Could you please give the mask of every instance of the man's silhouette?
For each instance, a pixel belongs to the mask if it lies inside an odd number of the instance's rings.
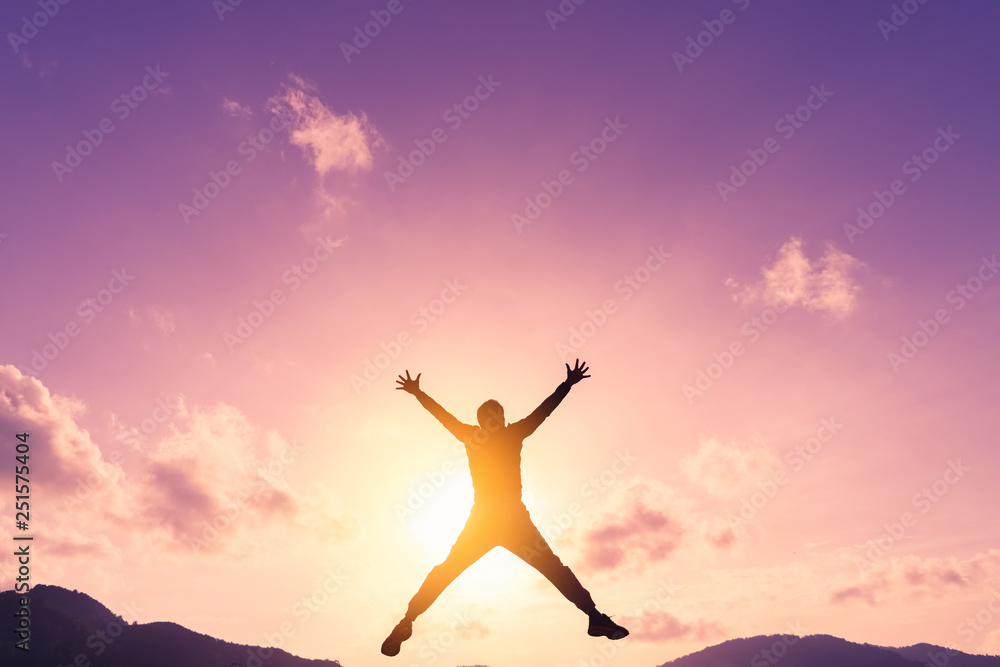
[[[466,569],[496,546],[503,546],[542,573],[566,597],[589,616],[588,635],[620,639],[628,635],[628,631],[598,611],[589,593],[570,570],[555,555],[533,523],[521,498],[520,458],[523,439],[532,434],[568,393],[573,385],[585,378],[588,367],[577,360],[572,370],[566,363],[567,379],[525,419],[509,424],[505,424],[503,407],[495,400],[486,401],[477,411],[478,427],[461,423],[419,388],[420,373],[412,380],[409,373],[399,376],[397,389],[410,393],[457,438],[465,444],[474,488],[474,504],[467,522],[445,560],[433,568],[409,604],[405,615],[381,646],[382,654],[396,656],[402,643],[412,635],[412,621],[427,609],[447,586]]]

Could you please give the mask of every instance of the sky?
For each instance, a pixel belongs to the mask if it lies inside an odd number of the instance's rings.
[[[733,637],[778,633],[827,634],[882,645],[928,643],[1000,654],[1000,546],[996,538],[998,270],[997,4],[983,0],[808,3],[781,0],[493,3],[199,1],[63,3],[13,0],[2,8],[0,175],[0,418],[5,476],[14,476],[16,433],[30,434],[30,522],[16,528],[13,488],[0,495],[0,539],[33,535],[30,581],[84,591],[130,621],[170,621],[222,639],[360,666],[388,661],[377,651],[429,569],[445,557],[473,502],[467,461],[459,443],[393,381],[400,372],[422,373],[421,387],[465,423],[491,397],[519,420],[553,391],[578,356],[592,368],[523,449],[524,499],[538,527],[607,613],[633,633],[620,643],[587,637],[585,618],[534,570],[500,548],[457,580],[418,622],[396,663],[408,665],[657,664]],[[17,563],[5,547],[0,588],[13,589]]]

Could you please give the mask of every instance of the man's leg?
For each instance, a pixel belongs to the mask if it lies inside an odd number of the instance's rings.
[[[525,512],[525,518],[522,525],[504,546],[540,572],[569,600],[589,616],[597,612],[596,606],[589,592],[585,589],[572,571],[554,553]]]
[[[450,584],[466,569],[497,545],[489,540],[489,526],[476,521],[471,515],[469,520],[444,561],[432,569],[418,591],[410,601],[406,614],[406,618],[414,619],[425,611]]]
[[[431,570],[418,591],[410,601],[405,615],[382,645],[382,653],[391,656],[398,655],[400,644],[412,635],[412,621],[429,607],[452,581],[497,544],[491,540],[490,525],[478,517],[475,508],[445,560]]]
[[[503,546],[537,569],[569,600],[588,616],[589,620],[588,634],[592,636],[603,636],[612,639],[621,639],[629,634],[626,629],[616,624],[606,615],[599,612],[589,592],[584,588],[570,568],[561,562],[551,549],[526,512],[521,525]]]

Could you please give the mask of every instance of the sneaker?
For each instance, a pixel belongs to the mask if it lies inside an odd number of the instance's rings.
[[[387,656],[396,656],[400,651],[402,642],[411,637],[412,633],[412,620],[404,617],[395,627],[394,629],[382,644],[381,653]]]
[[[612,621],[610,617],[605,614],[597,613],[590,616],[588,631],[588,635],[596,637],[606,637],[612,640],[616,640],[621,639],[629,635],[628,630],[618,625]]]

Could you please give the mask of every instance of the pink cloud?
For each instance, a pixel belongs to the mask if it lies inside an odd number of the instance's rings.
[[[723,636],[727,633],[719,623],[702,619],[689,623],[684,622],[668,612],[646,610],[637,620],[631,635],[636,639],[642,641],[660,642],[685,639],[706,640],[717,637]]]
[[[382,143],[381,137],[363,113],[359,116],[349,112],[339,116],[328,109],[318,97],[308,94],[305,90],[314,88],[300,78],[292,76],[293,85],[285,87],[283,93],[270,99],[269,104],[273,112],[281,111],[291,118],[291,143],[301,148],[322,177],[332,170],[353,171],[370,169],[373,162],[372,147]]]
[[[100,535],[84,534],[73,528],[57,528],[53,530],[47,530],[45,536],[45,552],[48,556],[57,557],[81,557],[85,560],[117,558],[121,555],[119,549],[113,545],[106,535]]]
[[[763,443],[757,440],[742,442],[731,441],[727,446],[715,438],[703,438],[696,452],[681,460],[681,469],[690,480],[702,486],[711,493],[718,495],[734,495],[766,474],[781,467],[780,459]]]
[[[306,91],[314,92],[317,88],[300,77],[291,74],[292,85],[284,85],[284,91],[268,100],[269,110],[290,119],[290,143],[300,148],[317,172],[320,181],[315,191],[316,198],[327,217],[344,212],[348,196],[333,194],[324,179],[331,172],[350,174],[370,170],[373,165],[373,149],[384,146],[384,140],[363,112],[359,115],[349,112],[339,115],[330,110],[320,99]]]
[[[480,621],[472,619],[456,625],[455,632],[460,638],[468,640],[485,638],[491,635],[491,629]]]
[[[252,424],[236,408],[220,404],[207,409],[197,408],[189,410],[181,403],[171,426],[171,433],[162,439],[144,459],[145,479],[135,490],[138,502],[137,521],[142,524],[166,527],[176,549],[193,544],[213,550],[222,549],[229,541],[238,540],[250,525],[266,524],[269,520],[290,521],[299,508],[280,476],[276,478],[266,471],[273,465],[279,473],[293,466],[298,453],[275,432],[266,432]]]
[[[616,568],[628,563],[654,562],[664,559],[677,549],[686,532],[675,508],[671,507],[665,487],[649,481],[634,484],[625,490],[611,512],[604,514],[585,535],[584,559],[587,566],[596,569]]]
[[[762,301],[768,305],[784,303],[790,306],[800,305],[808,310],[824,312],[835,318],[844,318],[852,312],[856,304],[856,299],[861,290],[853,276],[863,263],[838,249],[831,243],[827,242],[825,254],[814,263],[805,256],[803,240],[793,237],[779,248],[778,256],[773,265],[762,269],[763,278],[756,283],[739,288],[735,280],[729,279],[726,284],[738,289],[736,298],[744,302]]]
[[[188,409],[181,399],[169,420],[159,427],[160,440],[132,450],[107,447],[105,451],[76,421],[86,408],[83,401],[53,394],[36,378],[24,376],[13,366],[0,366],[0,428],[8,433],[29,432],[32,458],[46,464],[32,467],[32,485],[37,498],[34,504],[52,548],[47,550],[50,556],[71,559],[109,558],[138,544],[144,550],[169,550],[181,554],[197,551],[234,554],[246,553],[252,545],[264,544],[272,533],[300,530],[311,538],[340,542],[354,540],[359,530],[357,518],[326,488],[305,495],[294,491],[285,480],[285,474],[300,464],[303,448],[285,441],[278,432],[253,425],[237,408],[223,404]],[[86,536],[76,531],[81,524],[89,527]]]
[[[236,101],[224,97],[221,107],[229,115],[235,117],[249,117],[253,114],[249,106],[243,105]]]
[[[13,365],[0,366],[0,428],[7,434],[28,432],[32,458],[38,461],[45,461],[45,465],[31,466],[31,483],[49,498],[56,498],[63,494],[81,494],[81,489],[86,490],[88,498],[95,494],[108,511],[119,513],[125,508],[111,484],[105,484],[104,480],[119,481],[123,475],[121,467],[104,459],[100,449],[88,432],[77,424],[76,419],[86,411],[85,404],[81,400],[52,394],[37,378],[23,375]],[[87,485],[88,478],[99,483]]]
[[[706,539],[711,546],[717,549],[723,550],[727,550],[736,545],[738,537],[732,529],[727,527],[716,532],[706,531]]]
[[[962,560],[955,557],[941,558],[924,558],[914,555],[888,558],[875,564],[861,583],[837,586],[830,595],[831,603],[842,603],[858,599],[874,606],[893,599],[919,599],[925,597],[941,597],[956,587],[978,586],[1000,574],[1000,549],[992,549]]]

